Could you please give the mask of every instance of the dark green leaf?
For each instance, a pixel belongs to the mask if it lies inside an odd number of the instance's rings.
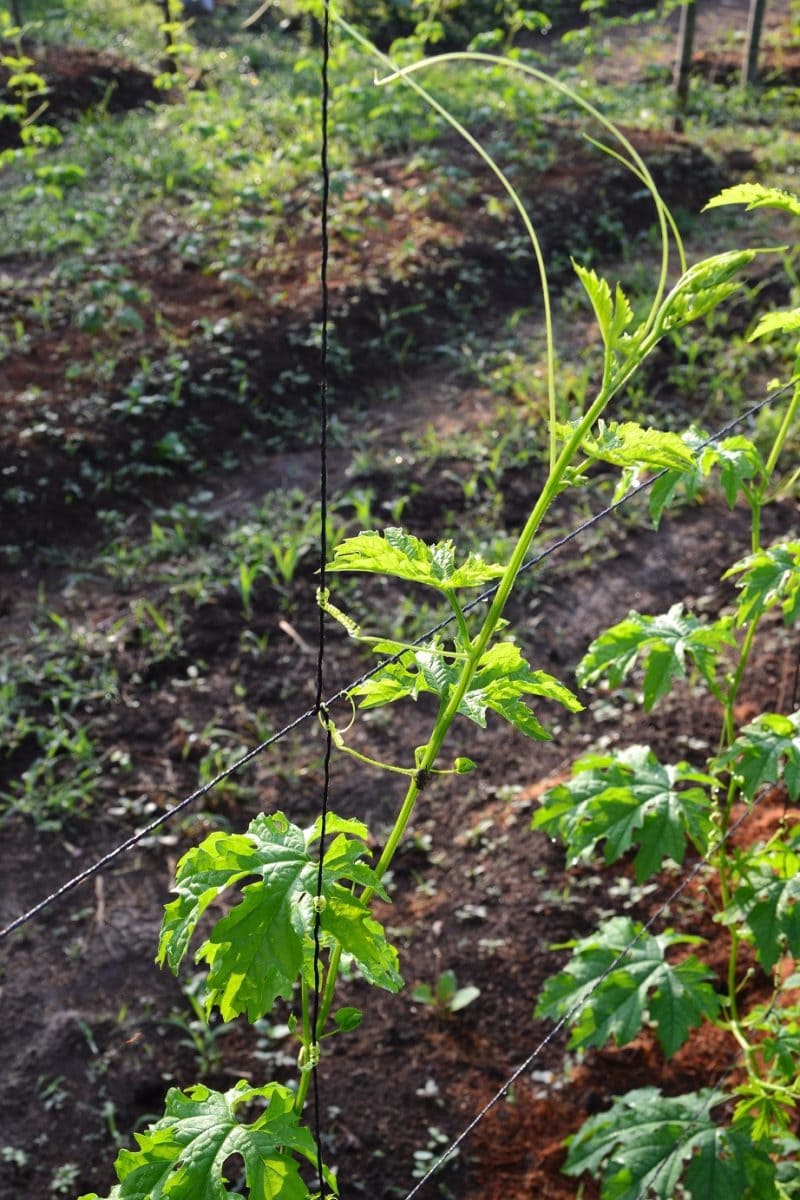
[[[663,766],[647,746],[633,746],[614,755],[587,755],[573,765],[573,779],[545,792],[531,825],[563,840],[571,863],[588,858],[599,842],[605,841],[605,860],[609,864],[618,860],[633,844],[639,847],[634,864],[638,883],[660,870],[666,857],[682,863],[687,840],[704,854],[712,827],[708,791],[716,781],[684,762]]]
[[[743,923],[750,932],[759,960],[767,971],[771,970],[782,955],[788,953],[800,958],[800,826],[796,826],[788,839],[775,841],[748,856],[745,880],[737,888],[721,919],[727,924]]]
[[[648,1020],[656,1025],[658,1037],[666,1054],[671,1057],[686,1040],[691,1028],[718,1011],[720,999],[708,982],[714,975],[692,955],[674,966],[666,961],[666,951],[675,944],[696,944],[700,939],[667,931],[657,937],[645,932],[642,925],[622,916],[605,921],[595,934],[569,943],[574,953],[563,971],[547,981],[536,1008],[536,1016],[558,1020],[567,1017],[572,1029],[570,1048],[605,1045],[612,1037],[621,1045],[631,1041]]]
[[[664,1097],[658,1088],[649,1087],[635,1090],[615,1100],[610,1109],[587,1120],[571,1141],[564,1173],[575,1176],[587,1171],[602,1177],[601,1200],[676,1200],[681,1183],[693,1200],[777,1200],[774,1165],[766,1148],[754,1142],[751,1121],[741,1120],[728,1127],[718,1126],[711,1117],[712,1110],[727,1101],[728,1097],[713,1089],[676,1097]]]

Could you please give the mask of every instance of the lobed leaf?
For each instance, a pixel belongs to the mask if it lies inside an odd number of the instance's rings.
[[[752,801],[761,786],[784,780],[791,802],[796,802],[800,793],[800,710],[788,716],[775,713],[763,713],[757,720],[745,726],[731,746],[716,758],[713,765],[715,771],[728,770],[735,776],[745,800]]]
[[[172,1087],[166,1096],[165,1115],[137,1137],[137,1151],[120,1150],[115,1166],[119,1182],[110,1192],[110,1200],[241,1200],[240,1194],[229,1190],[223,1168],[232,1155],[243,1158],[250,1200],[310,1200],[310,1194],[298,1171],[297,1154],[316,1165],[316,1145],[310,1132],[300,1124],[294,1109],[294,1092],[275,1083],[256,1088],[241,1080],[224,1094],[198,1084],[184,1092]],[[235,1109],[258,1100],[267,1102],[265,1110],[249,1125],[239,1122]],[[335,1179],[326,1171],[327,1182],[335,1189]],[[82,1200],[99,1200],[89,1195]]]
[[[691,450],[677,433],[644,427],[635,422],[607,423],[602,419],[597,422],[597,433],[587,433],[581,443],[581,449],[592,460],[605,462],[625,468],[631,467],[658,470],[665,468],[690,469],[694,463],[694,457]],[[578,421],[557,426],[560,435],[568,435],[577,426]]]
[[[692,464],[666,470],[653,483],[649,492],[649,510],[655,529],[659,526],[663,513],[681,488],[688,500],[694,500],[703,484],[704,474],[699,453],[706,438],[702,430],[693,426],[680,435],[683,442],[692,453]]]
[[[589,298],[595,313],[604,343],[609,350],[616,350],[620,345],[623,334],[633,319],[633,312],[629,301],[618,282],[613,297],[611,289],[607,281],[598,276],[594,270],[582,266],[573,259],[572,265]]]
[[[800,308],[771,312],[763,315],[747,339],[753,341],[763,336],[776,332],[793,334],[800,333]]]
[[[634,863],[637,882],[642,882],[660,870],[666,857],[680,864],[684,858],[687,839],[702,853],[706,850],[712,826],[708,789],[716,781],[683,762],[663,766],[648,747],[636,745],[614,755],[587,755],[573,766],[573,779],[545,792],[531,825],[563,840],[570,864],[588,858],[601,840],[605,842],[604,854],[606,863],[614,863],[635,844],[639,847]]]
[[[456,564],[454,543],[449,540],[430,545],[396,527],[388,527],[382,534],[374,531],[360,533],[354,537],[345,539],[335,548],[333,561],[327,565],[326,571],[358,571],[388,575],[430,586],[445,592],[455,589],[481,586],[503,575],[505,568],[499,564],[489,564],[477,555],[469,554],[463,562]]]
[[[602,1176],[601,1200],[675,1200],[676,1196],[687,1194],[693,1200],[778,1200],[774,1165],[765,1146],[754,1140],[752,1124],[747,1118],[722,1127],[712,1119],[712,1112],[729,1098],[713,1088],[677,1097],[664,1097],[658,1088],[646,1086],[616,1099],[609,1110],[590,1118],[571,1140],[564,1172],[575,1177],[586,1171]]]
[[[800,616],[800,541],[795,540],[776,544],[767,549],[762,549],[737,562],[723,575],[723,580],[738,575],[736,586],[741,590],[736,615],[736,623],[742,625],[756,619],[763,612],[780,604],[783,611],[785,624],[789,625]]]
[[[652,485],[649,504],[652,521],[657,528],[664,510],[681,487],[689,499],[695,498],[704,480],[714,468],[719,468],[723,490],[728,504],[732,508],[739,493],[744,492],[749,481],[755,478],[766,480],[766,468],[758,448],[748,439],[740,435],[733,436],[716,443],[706,444],[706,436],[701,429],[693,426],[680,437],[692,454],[692,465],[670,469]]]
[[[671,946],[688,943],[696,944],[700,939],[667,931],[657,937],[646,932],[643,926],[627,917],[611,917],[593,934],[566,944],[574,951],[564,970],[546,981],[534,1015],[559,1020],[566,1017],[572,1028],[569,1046],[575,1048],[604,1045],[613,1038],[621,1045],[632,1041],[645,1023],[654,1022],[663,1051],[671,1058],[687,1039],[691,1028],[717,1013],[721,1000],[708,982],[714,975],[692,955],[673,966],[664,957]]]
[[[687,656],[692,660],[710,687],[714,688],[718,657],[725,646],[735,645],[729,619],[722,618],[709,625],[703,625],[693,614],[684,613],[682,604],[676,603],[664,614],[652,617],[631,611],[626,619],[606,631],[590,645],[576,672],[579,683],[586,686],[605,676],[616,687],[632,671],[640,656],[644,659],[645,674],[643,686],[645,711],[650,711],[657,701],[668,692],[674,679],[685,678]]]
[[[182,858],[176,876],[177,899],[166,906],[157,960],[177,970],[203,913],[214,898],[245,879],[254,880],[241,888],[241,897],[228,914],[217,921],[195,957],[210,964],[205,1001],[207,1009],[217,1005],[225,1021],[246,1011],[251,1022],[269,1011],[279,996],[289,998],[300,973],[308,970],[308,949],[313,943],[313,898],[317,889],[317,857],[311,846],[319,836],[319,822],[305,830],[290,823],[282,813],[258,815],[244,836],[216,832]],[[366,829],[360,822],[346,821],[331,813],[327,829],[334,835],[323,860],[321,932],[329,939],[337,939],[369,981],[394,992],[403,985],[397,969],[397,952],[386,940],[382,927],[372,917],[368,908],[342,881],[374,889],[384,899],[388,898],[373,870],[364,862]]]
[[[800,218],[800,198],[786,190],[758,183],[742,183],[722,189],[719,194],[708,201],[703,210],[733,204],[744,204],[748,210],[764,207],[773,207],[781,209]]]
[[[787,840],[772,841],[769,845],[748,855],[744,880],[734,891],[731,903],[719,919],[726,924],[742,923],[749,930],[759,960],[767,971],[771,971],[779,959],[787,952],[800,958],[800,826],[796,826]]]
[[[480,659],[467,691],[459,704],[458,712],[484,729],[487,723],[487,711],[494,711],[526,735],[539,740],[549,739],[550,735],[522,698],[526,696],[538,696],[556,701],[572,712],[580,711],[583,706],[571,690],[544,671],[532,670],[516,645],[510,642],[500,642],[489,648]],[[438,645],[409,652],[352,690],[351,695],[361,698],[360,708],[370,708],[392,702],[407,696],[415,701],[421,693],[435,694],[444,705],[459,681],[463,667],[461,662],[443,657]]]

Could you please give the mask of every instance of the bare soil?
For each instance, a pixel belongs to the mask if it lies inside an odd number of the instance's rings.
[[[365,1009],[362,1028],[333,1042],[319,1069],[326,1151],[345,1197],[396,1200],[414,1184],[415,1152],[441,1149],[484,1106],[549,1030],[531,1017],[542,983],[564,960],[552,945],[586,933],[610,910],[646,919],[677,885],[674,871],[652,892],[632,888],[632,874],[565,868],[561,849],[528,829],[539,796],[588,745],[647,743],[667,759],[701,759],[719,736],[720,714],[710,701],[687,687],[645,717],[623,695],[571,719],[541,708],[557,732],[551,742],[533,744],[492,726],[477,742],[462,728],[449,749],[477,759],[477,774],[428,786],[392,872],[392,902],[378,913],[400,948],[407,990],[394,997],[349,981],[341,999]],[[185,424],[187,411],[200,420],[209,465],[202,479],[221,511],[237,511],[275,486],[314,488],[316,452],[277,422],[295,405],[295,431],[311,425],[313,400],[296,393],[278,398],[273,386],[286,371],[313,370],[314,352],[302,340],[318,316],[317,243],[311,234],[289,239],[250,271],[254,294],[192,269],[155,230],[145,253],[125,259],[131,279],[146,287],[172,330],[187,336],[184,407],[151,419],[114,413],[144,349],[156,358],[161,334],[152,315],[120,345],[107,401],[88,410],[74,366],[91,358],[93,342],[64,316],[5,361],[0,396],[2,477],[32,497],[24,506],[6,500],[3,537],[17,548],[0,575],[0,596],[8,644],[22,636],[35,611],[40,583],[89,634],[110,629],[131,603],[107,582],[53,563],[53,547],[75,556],[99,545],[98,508],[116,506],[142,521],[153,498],[184,497],[199,485],[189,468],[130,487],[123,472],[132,438],[153,447]],[[63,1195],[111,1188],[115,1146],[160,1113],[167,1087],[295,1078],[289,1040],[238,1024],[194,1045],[186,1032],[189,1010],[178,984],[153,964],[160,918],[177,857],[219,822],[240,830],[257,811],[281,809],[299,823],[315,819],[319,806],[321,741],[309,722],[247,769],[241,790],[221,789],[16,933],[4,948],[0,1005],[5,1083],[0,1099],[1,1141],[25,1157],[0,1156],[0,1199],[55,1194],[54,1172],[68,1162],[76,1167]],[[314,701],[315,578],[306,570],[294,584],[291,614],[271,588],[257,591],[253,625],[269,642],[260,658],[241,655],[242,609],[234,589],[186,612],[180,651],[154,662],[142,646],[119,647],[117,693],[98,709],[104,747],[130,754],[131,774],[110,773],[92,813],[49,835],[19,820],[2,826],[0,924],[4,924],[194,787],[203,744],[196,734],[227,700],[230,727],[245,744],[256,742],[252,713],[277,729]],[[417,167],[399,159],[362,169],[390,206],[366,244],[338,241],[334,250],[333,316],[349,357],[348,377],[336,380],[343,423],[363,421],[358,389],[384,383],[392,406],[372,416],[388,438],[408,421],[479,437],[488,400],[429,364],[387,373],[381,349],[379,305],[413,313],[402,330],[421,353],[434,336],[430,318],[451,303],[466,261],[481,268],[477,307],[508,313],[530,292],[530,263],[510,268],[482,200],[465,217],[441,190],[418,218],[392,222],[392,198],[408,188]],[[537,665],[567,680],[591,637],[629,611],[660,612],[679,599],[713,616],[733,599],[720,574],[749,548],[748,514],[713,499],[665,519],[658,534],[634,520],[608,520],[598,539],[553,556],[515,600],[509,615],[522,649]],[[573,1200],[578,1185],[561,1174],[564,1138],[620,1092],[650,1082],[673,1094],[712,1084],[728,1069],[732,1046],[702,1030],[667,1064],[651,1036],[576,1060],[558,1037],[548,1043],[426,1192],[464,1200]],[[560,159],[521,181],[535,205],[550,256],[598,237],[612,206],[629,236],[650,222],[642,200],[615,165],[582,149],[575,130],[553,126]],[[693,210],[730,175],[682,137],[633,133],[668,201]],[[761,642],[741,699],[741,718],[796,706],[797,646],[775,622]],[[367,821],[378,849],[398,805],[399,787],[335,759],[331,808]],[[412,497],[403,519],[419,535],[435,538],[443,510],[464,505],[457,460],[445,469],[403,464]],[[378,758],[403,761],[424,738],[430,714],[422,702],[392,719],[361,721],[355,743]],[[700,878],[663,919],[706,936],[708,961],[722,974],[725,946]],[[454,1016],[409,1001],[410,986],[435,980],[444,968],[480,990],[480,999]],[[280,450],[242,458],[232,475],[214,465],[250,421],[255,437],[282,436]],[[359,676],[365,662],[334,632],[327,651],[329,691]],[[264,421],[231,402],[230,337],[266,412]],[[522,474],[509,478],[502,523],[518,529],[537,482]],[[797,503],[785,499],[765,514],[764,540],[797,528]],[[764,800],[749,836],[757,836],[785,811],[779,789]],[[334,487],[351,469],[346,437],[330,456]],[[393,499],[396,483],[378,469],[368,480],[381,502]],[[201,341],[191,331],[234,316],[233,332]],[[0,763],[1,784],[26,765],[18,758]],[[139,798],[127,816],[119,811],[122,796]],[[617,253],[612,231],[602,250]],[[17,261],[16,275],[39,268]]]

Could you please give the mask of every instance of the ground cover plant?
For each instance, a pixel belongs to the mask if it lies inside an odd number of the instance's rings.
[[[154,749],[165,732],[169,735],[170,790],[191,784],[193,768],[205,777],[230,759],[240,738],[259,737],[280,718],[281,707],[292,694],[291,677],[308,666],[307,648],[313,640],[313,619],[301,605],[314,597],[313,563],[306,548],[308,506],[288,503],[286,542],[274,558],[269,548],[275,499],[260,501],[255,488],[235,504],[235,523],[229,528],[224,486],[210,479],[206,489],[217,494],[206,498],[196,479],[184,501],[173,504],[159,495],[159,506],[141,519],[132,507],[115,498],[104,517],[105,545],[99,559],[70,564],[50,559],[48,590],[66,569],[73,598],[66,591],[56,604],[41,594],[34,609],[40,628],[58,630],[64,646],[50,657],[44,633],[39,651],[34,646],[25,671],[12,668],[15,720],[22,719],[64,731],[72,741],[84,728],[108,771],[98,775],[94,798],[80,782],[74,788],[76,811],[97,814],[110,833],[114,819],[138,814],[165,802],[163,782],[158,783]],[[506,792],[508,759],[517,753],[492,728],[499,713],[489,708],[486,741],[472,743],[459,739],[454,758],[474,757],[480,770],[433,777],[417,797],[415,810],[391,868],[394,906],[377,905],[376,915],[391,942],[399,947],[404,971],[420,997],[441,994],[440,982],[453,980],[452,996],[480,985],[481,995],[454,1012],[444,1003],[430,1004],[422,997],[416,1011],[404,996],[398,996],[399,1009],[387,1009],[394,995],[371,999],[349,970],[341,972],[343,1027],[333,1042],[324,1042],[319,1074],[331,1084],[331,1123],[330,1161],[339,1164],[341,1180],[353,1179],[360,1188],[365,1175],[357,1164],[364,1153],[349,1142],[354,1105],[342,1099],[331,1064],[369,1053],[382,1075],[396,1077],[396,1059],[410,1028],[421,1043],[446,1047],[460,1041],[475,1050],[487,1024],[501,1024],[498,992],[474,960],[475,934],[479,934],[480,956],[490,963],[511,964],[515,939],[491,927],[498,886],[502,886],[495,843],[505,844],[510,864],[530,878],[531,866],[508,841],[515,815],[526,817],[532,799],[522,796],[517,807],[513,789]],[[409,524],[421,534],[421,543],[465,533],[465,515],[476,501],[483,526],[465,548],[491,564],[502,562],[513,543],[512,531],[523,523],[532,478],[547,477],[549,448],[533,451],[518,427],[519,409],[508,403],[509,396],[530,394],[528,380],[537,380],[536,367],[528,365],[509,337],[510,355],[499,362],[509,370],[493,378],[494,392],[507,402],[506,427],[493,412],[486,427],[494,436],[491,453],[481,453],[469,431],[450,442],[427,430],[423,419],[417,441],[397,439],[391,429],[382,449],[383,463],[377,470],[370,464],[368,444],[363,444],[358,492],[350,485],[350,498],[333,510],[339,533],[353,540],[354,529]],[[91,1057],[91,1091],[109,1105],[101,1118],[99,1098],[95,1120],[113,1137],[129,1143],[124,1132],[138,1117],[151,1124],[161,1106],[164,1087],[151,1067],[163,1052],[176,1005],[185,1004],[187,1028],[198,1020],[196,1007],[176,994],[163,1005],[164,1024],[158,1025],[158,1006],[145,999],[153,985],[134,982],[142,978],[137,967],[133,986],[120,991],[130,1008],[102,1018],[92,1017],[85,1032],[81,1030],[83,999],[77,1000],[75,1018],[67,1012],[61,1025],[48,1023],[45,1043],[53,1047],[78,1042]],[[182,1039],[184,1059],[169,1080],[184,1092],[197,1077],[214,1092],[225,1094],[235,1079],[247,1077],[249,1089],[257,1089],[265,1076],[258,1064],[268,1062],[280,1098],[282,1088],[296,1078],[296,1054],[292,1048],[293,1035],[286,1031],[291,1006],[279,1001],[271,1022],[256,1020],[250,1041],[237,1024],[212,1022],[205,1045],[199,1027]],[[389,816],[398,783],[411,779],[419,767],[403,757],[392,708],[364,707],[362,719],[348,731],[349,714],[337,715],[336,735],[353,754],[337,758],[348,780],[340,810],[352,815],[360,810],[373,832],[370,843],[376,854],[390,836]],[[274,765],[259,771],[257,788],[252,778],[234,776],[229,790],[214,801],[214,793],[204,802],[209,806],[190,835],[192,842],[206,830],[242,830],[248,817],[265,807],[270,814],[282,809],[301,829],[315,826],[315,785],[306,747],[295,745],[289,753],[280,752]],[[362,630],[383,640],[408,643],[426,626],[412,581],[406,600],[378,575],[367,574],[364,586],[354,586],[359,576],[337,571],[332,604],[353,611]],[[594,898],[595,909],[603,906],[590,873],[582,884],[579,865],[565,873],[554,852],[539,849],[539,861],[549,864],[539,903],[546,906],[547,941],[589,935],[591,927],[580,915],[580,900]],[[550,648],[531,639],[525,627],[528,620],[563,621],[564,596],[570,595],[567,578],[559,581],[560,596],[549,597],[546,587],[530,587],[512,595],[510,613],[521,659],[543,667],[545,676],[567,678],[570,649],[565,662],[557,663]],[[446,1138],[442,1128],[455,1131],[455,1120],[442,1101],[453,1093],[436,1067],[435,1074],[419,1076],[408,1097],[421,1110],[410,1140],[415,1149],[414,1172],[418,1179],[420,1165],[430,1164]],[[66,962],[85,963],[93,940],[105,940],[120,919],[120,907],[105,903],[102,890],[84,913],[66,926]],[[497,1173],[497,1151],[484,1141],[476,1163],[465,1152],[431,1184],[436,1189],[455,1188],[464,1195],[462,1186],[471,1176],[480,1192],[485,1176],[478,1162],[496,1164],[488,1170]],[[108,1173],[111,1156],[105,1154],[106,1166],[89,1171],[83,1154],[80,1165],[67,1162],[49,1177],[38,1174],[42,1189],[71,1194],[99,1185],[97,1171]],[[65,830],[64,838],[70,845],[84,839],[87,826],[75,821],[68,803],[61,811],[56,803],[51,810],[32,807],[29,814],[46,827],[43,836],[52,856],[70,853],[46,832],[47,823]],[[541,696],[536,711],[556,735],[551,743],[532,740],[540,752],[541,772],[558,768],[560,729],[578,727]],[[2,1160],[11,1195],[40,1167],[41,1149],[24,1151],[15,1136]],[[476,339],[471,340],[473,354],[460,356],[459,379],[472,388],[497,370],[498,358]],[[677,548],[668,514],[664,519],[664,552],[652,541],[645,543],[662,566],[658,589],[668,591],[668,606],[686,595],[666,563]],[[413,730],[411,745],[421,745],[428,735],[423,726],[438,701],[436,692],[427,690],[424,678],[413,686],[418,698],[401,724]],[[581,379],[575,376],[570,400],[558,415],[566,438],[566,426],[589,406],[592,357],[580,365]],[[70,1081],[40,1072],[37,1090],[44,1112],[57,1112],[68,1094],[82,1106]],[[536,949],[539,987],[529,979],[525,984],[522,1006],[526,1019],[548,972],[557,971],[556,958],[541,940]],[[10,779],[35,756],[40,734],[19,728],[15,756],[4,764]],[[343,681],[358,675],[358,645],[343,630],[343,642],[335,643],[336,671]],[[418,925],[420,907],[430,917],[423,925],[440,924],[447,911],[458,911],[454,926],[465,934],[445,950],[436,943],[440,935]],[[61,707],[67,714],[60,717],[45,689],[38,687],[35,666],[50,659],[53,682],[63,668]],[[561,494],[550,518],[560,522],[579,513],[587,502],[576,488],[572,504],[569,491]],[[631,921],[647,919],[647,885],[633,880],[629,887]],[[113,729],[123,734],[134,703],[142,705],[140,730],[134,742],[124,733],[121,745],[129,747],[128,762],[118,748]],[[640,425],[660,424],[661,413],[644,411],[653,402],[644,387],[634,399]],[[172,853],[168,839],[152,843],[135,869],[146,872],[148,859],[159,863]],[[439,507],[440,534],[420,488],[423,462]],[[359,768],[358,755],[401,767],[401,772],[347,771],[348,762]],[[148,407],[148,364],[144,364],[138,391],[119,399],[131,406]],[[504,769],[495,775],[496,804],[486,786],[491,776],[482,746],[493,746]],[[70,689],[75,670],[59,657],[85,654],[98,670],[77,671],[82,687]],[[766,463],[781,422],[766,437],[767,425],[751,429]],[[120,1085],[123,1075],[130,1077],[134,1061],[148,1090],[137,1097]],[[143,928],[138,939],[138,955],[144,972],[154,944],[152,929]],[[558,1089],[527,1107],[542,1114],[548,1105],[552,1137],[552,1114],[562,1094]],[[673,330],[660,350],[652,352],[650,378],[659,379],[659,355],[678,341],[679,331]],[[771,536],[779,533],[786,510],[765,510],[763,521]],[[686,464],[700,434],[669,443]],[[88,620],[80,611],[87,595],[104,596],[96,619]],[[506,1124],[517,1122],[520,1144],[524,1116],[509,1103],[497,1118]],[[172,439],[170,457],[155,461],[169,470],[158,478],[180,480]],[[398,613],[389,630],[376,629],[375,606]],[[596,485],[612,487],[610,471],[597,463],[588,470]],[[389,1012],[404,1015],[391,1017],[380,1045],[375,1045],[375,1020]],[[430,588],[432,613],[450,605],[441,588]],[[602,551],[613,559],[627,543],[624,531]],[[161,900],[168,885],[166,865],[160,866],[154,899]],[[578,310],[573,296],[563,311],[566,325],[575,325]],[[537,416],[547,408],[546,389],[535,383]],[[264,549],[263,559],[254,560],[246,552],[251,535]],[[450,797],[447,808],[471,813],[466,824],[436,802],[442,796]],[[397,339],[404,315],[387,320],[387,335]],[[458,1111],[468,1115],[470,1094],[461,1082]],[[636,603],[640,612],[659,612],[656,596]],[[462,888],[445,885],[449,873],[464,868]],[[587,714],[593,725],[609,702],[592,703]],[[685,510],[686,529],[702,529],[703,510],[696,519]],[[585,590],[587,577],[581,559],[571,565]],[[766,645],[780,645],[767,617]],[[545,1074],[561,1071],[557,1057],[548,1057]],[[364,1022],[354,1030],[355,1017],[347,1009],[364,1009]],[[463,614],[474,634],[480,613]],[[170,409],[168,382],[157,405]],[[562,641],[577,651],[575,628]],[[684,427],[673,412],[669,417],[669,430]],[[730,520],[742,532],[741,511],[737,508]],[[660,710],[674,713],[667,695],[660,700]],[[786,370],[775,357],[768,375]],[[437,847],[451,845],[448,861],[443,861]],[[235,356],[238,349],[235,331],[227,339]],[[737,555],[718,562],[718,576]],[[629,534],[638,533],[639,516],[630,521]],[[590,260],[599,275],[606,274],[595,257]],[[284,378],[284,394],[291,394],[293,382]],[[244,478],[233,468],[231,477],[241,486]],[[523,313],[516,325],[530,325],[530,317]],[[696,772],[703,770],[696,754],[691,754]],[[399,470],[399,487],[387,473]],[[369,1134],[370,1160],[377,1139]],[[300,1138],[297,1145],[301,1154],[309,1141]],[[386,1127],[381,1142],[393,1144]],[[390,1172],[394,1179],[403,1178],[403,1169]],[[747,367],[743,363],[734,368],[744,377]],[[444,146],[440,161],[444,162],[451,148]],[[759,639],[754,639],[754,656],[759,657]],[[161,427],[156,441],[172,431]],[[585,444],[584,454],[597,449],[592,443]],[[42,797],[43,791],[32,786],[32,796]],[[26,956],[26,942],[14,948]],[[637,311],[636,319],[643,323],[647,314]],[[314,348],[312,339],[307,362],[311,364]],[[429,667],[435,677],[436,652]],[[70,772],[62,758],[58,771]],[[109,804],[102,817],[101,797]],[[66,1061],[62,1050],[52,1060]],[[629,710],[631,692],[623,692]],[[685,372],[698,360],[690,357]],[[365,866],[353,853],[356,867]],[[234,666],[224,684],[227,666]],[[614,582],[602,585],[613,592]],[[679,490],[674,499],[684,503]],[[446,507],[438,498],[447,495]]]

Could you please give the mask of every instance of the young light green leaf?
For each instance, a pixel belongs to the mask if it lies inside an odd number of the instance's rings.
[[[310,1200],[310,1194],[298,1171],[297,1154],[316,1165],[316,1145],[310,1132],[300,1124],[294,1109],[294,1092],[275,1083],[256,1088],[242,1080],[223,1094],[198,1084],[184,1092],[172,1087],[166,1096],[165,1115],[142,1134],[136,1134],[137,1151],[120,1150],[115,1166],[119,1182],[112,1190],[108,1200],[227,1200],[241,1200],[238,1193],[229,1190],[223,1170],[230,1156],[242,1156],[250,1200]],[[239,1122],[235,1109],[258,1100],[267,1102],[265,1110],[249,1125]],[[333,1177],[327,1172],[328,1183],[335,1188]]]
[[[764,207],[775,207],[800,218],[800,199],[794,194],[783,189],[758,183],[742,183],[724,189],[706,204],[703,211],[720,206],[735,204],[744,204],[748,210]]]
[[[633,669],[639,657],[643,658],[645,670],[643,687],[645,711],[650,711],[657,701],[669,691],[674,679],[685,679],[687,655],[695,665],[712,690],[717,690],[715,681],[718,658],[724,647],[735,644],[730,621],[723,617],[712,624],[704,625],[692,614],[684,613],[682,604],[676,603],[664,614],[652,617],[631,611],[626,619],[606,631],[590,645],[576,672],[579,683],[586,686],[605,676],[613,686],[618,686]]]
[[[731,746],[716,758],[713,765],[715,771],[729,770],[739,782],[744,800],[752,801],[761,786],[784,780],[791,800],[796,802],[800,793],[800,710],[789,716],[775,713],[762,714],[757,720],[745,726]]]
[[[329,572],[354,571],[384,574],[427,585],[445,592],[453,589],[478,587],[502,576],[505,568],[501,565],[487,563],[477,555],[469,554],[461,564],[456,564],[454,543],[450,540],[430,545],[398,528],[389,526],[382,534],[375,532],[364,532],[344,540],[336,547],[333,560],[326,568]]]
[[[606,462],[622,467],[632,467],[659,470],[665,468],[688,470],[694,466],[694,455],[678,434],[644,427],[632,421],[620,423],[615,422],[607,423],[601,419],[597,425],[597,433],[587,433],[581,444],[582,451],[593,460]],[[560,436],[570,435],[577,422],[557,426]]]
[[[639,848],[633,864],[639,884],[660,870],[666,857],[682,864],[688,840],[704,854],[712,827],[708,789],[715,781],[684,762],[663,766],[647,746],[633,746],[614,755],[587,755],[574,764],[572,779],[546,792],[532,820],[532,828],[544,830],[550,837],[559,837],[566,846],[569,864],[588,858],[602,840],[606,864],[615,862],[634,845]]]
[[[363,1016],[362,1011],[354,1007],[342,1007],[333,1014],[333,1020],[338,1029],[343,1032],[351,1032],[360,1026]]]
[[[726,252],[708,258],[688,269],[665,299],[658,316],[658,326],[663,332],[680,327],[706,314],[739,288],[740,284],[732,279],[744,266],[749,265],[761,251],[753,249]]]
[[[754,329],[748,337],[748,341],[753,341],[763,336],[776,332],[793,334],[800,333],[800,308],[771,312],[763,315]]]
[[[621,336],[633,319],[633,313],[629,301],[618,283],[613,298],[609,284],[591,269],[582,266],[573,259],[572,265],[588,296],[596,316],[603,340],[608,349],[613,350],[618,346]]]
[[[758,448],[746,437],[738,435],[710,445],[703,451],[702,462],[704,473],[708,475],[713,467],[719,467],[724,492],[729,507],[733,508],[738,494],[744,491],[746,483],[751,479],[760,477],[766,480],[766,468]]]
[[[692,955],[673,966],[666,961],[666,951],[675,944],[697,944],[701,939],[667,931],[657,936],[645,932],[643,926],[627,917],[616,917],[604,922],[595,934],[566,944],[573,948],[573,955],[563,971],[547,980],[534,1015],[559,1020],[578,1008],[569,1019],[572,1029],[569,1045],[573,1048],[604,1045],[613,1037],[619,1045],[629,1043],[647,1021],[656,1024],[658,1037],[667,1056],[671,1057],[687,1039],[691,1028],[717,1013],[720,999],[709,983],[714,975]]]
[[[216,923],[195,957],[209,964],[205,1007],[218,1006],[225,1021],[245,1011],[252,1022],[270,1010],[278,996],[290,997],[296,980],[306,966],[307,950],[312,943],[314,916],[312,900],[317,888],[317,859],[311,844],[319,835],[319,822],[304,831],[289,822],[282,813],[258,815],[244,836],[215,833],[185,855],[178,867],[176,882],[177,899],[166,906],[157,961],[177,970],[203,912],[217,895],[247,878],[257,880],[242,887],[240,901]],[[337,939],[370,981],[393,992],[402,986],[395,949],[386,942],[384,931],[365,906],[340,880],[372,888],[385,899],[379,880],[362,858],[368,852],[362,838],[363,825],[331,816],[329,829],[335,835],[324,857],[322,894],[325,904],[321,917],[322,933]]]
[[[532,670],[517,646],[509,642],[498,642],[482,656],[457,711],[483,728],[487,727],[487,709],[496,712],[526,735],[539,740],[549,739],[549,734],[521,697],[532,695],[555,700],[572,712],[581,711],[582,705],[570,690],[546,672]],[[391,664],[352,690],[351,695],[362,698],[360,707],[369,708],[392,702],[406,696],[416,700],[420,693],[436,694],[445,704],[459,680],[463,664],[445,658],[436,649],[422,648],[403,656],[399,662]]]
[[[752,621],[765,611],[780,604],[784,614],[784,622],[788,625],[794,622],[800,614],[800,541],[787,541],[756,552],[737,562],[723,575],[723,580],[738,575],[737,587],[741,590],[736,615],[736,623],[740,625]]]
[[[601,1200],[671,1200],[684,1193],[694,1200],[778,1200],[774,1165],[766,1147],[754,1141],[751,1121],[740,1120],[727,1127],[717,1125],[710,1114],[729,1098],[717,1088],[675,1097],[664,1097],[656,1087],[640,1088],[616,1099],[610,1109],[591,1117],[571,1140],[564,1172],[575,1177],[586,1171],[602,1176]]]
[[[457,757],[454,762],[454,769],[457,774],[467,774],[477,769],[477,764],[471,759],[465,756]]]

